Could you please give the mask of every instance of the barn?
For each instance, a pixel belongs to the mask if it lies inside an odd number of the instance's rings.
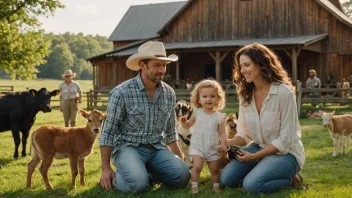
[[[109,90],[122,82],[135,76],[137,73],[128,69],[125,64],[128,57],[137,52],[138,46],[149,40],[163,41],[168,54],[175,53],[180,57],[176,63],[171,63],[168,67],[165,81],[175,88],[183,88],[186,80],[195,82],[208,77],[212,77],[223,83],[231,82],[231,73],[234,53],[242,46],[256,42],[263,44],[274,50],[291,76],[293,81],[305,81],[308,77],[308,70],[314,67],[323,84],[329,80],[329,76],[333,75],[337,80],[352,75],[352,20],[343,13],[339,0],[191,0],[185,1],[131,6],[110,36],[109,41],[113,42],[114,47],[113,51],[95,56],[88,59],[93,65],[94,90]]]

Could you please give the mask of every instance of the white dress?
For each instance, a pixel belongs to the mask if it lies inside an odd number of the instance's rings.
[[[196,120],[193,126],[193,133],[191,139],[191,143],[189,153],[190,156],[195,155],[201,156],[207,161],[214,161],[220,159],[220,156],[218,151],[215,147],[219,145],[220,143],[219,135],[218,134],[219,124],[221,124],[224,117],[222,113],[216,111],[216,112],[211,115],[205,114],[201,108],[194,108],[193,113],[196,119]]]

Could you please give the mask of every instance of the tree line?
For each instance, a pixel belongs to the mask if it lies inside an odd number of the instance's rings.
[[[113,46],[111,42],[108,42],[106,37],[97,35],[96,36],[88,35],[83,35],[83,33],[74,34],[72,33],[67,33],[59,35],[55,35],[51,33],[44,36],[46,38],[50,41],[50,53],[45,59],[46,63],[42,64],[38,66],[38,71],[37,78],[47,78],[60,79],[62,74],[66,69],[70,69],[77,74],[76,78],[81,79],[92,79],[92,65],[84,59],[112,50]]]

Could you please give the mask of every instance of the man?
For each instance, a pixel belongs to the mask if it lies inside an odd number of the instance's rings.
[[[306,82],[306,88],[321,88],[321,84],[320,79],[316,77],[317,74],[315,70],[314,69],[310,69],[312,70],[309,70],[309,77]],[[318,93],[316,92],[315,92],[308,93],[308,96],[311,97],[317,97],[318,95]]]
[[[111,191],[113,187],[125,193],[141,193],[148,187],[150,181],[160,182],[171,188],[179,188],[184,187],[188,184],[190,177],[188,166],[183,162],[183,158],[177,143],[177,138],[175,126],[175,114],[174,110],[176,102],[176,98],[174,90],[162,81],[166,71],[166,64],[172,61],[177,61],[178,57],[174,54],[167,57],[163,43],[154,41],[149,41],[140,46],[137,53],[129,57],[126,63],[128,68],[140,72],[135,78],[128,80],[114,88],[110,93],[107,112],[107,116],[99,142],[101,150],[102,166],[102,174],[100,182],[103,189]],[[110,165],[110,156],[117,169],[116,174],[112,169]]]

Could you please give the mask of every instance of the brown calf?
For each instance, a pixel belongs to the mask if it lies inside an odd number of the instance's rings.
[[[69,158],[72,175],[72,186],[75,186],[75,180],[79,169],[80,177],[80,185],[85,185],[84,174],[84,166],[85,158],[91,154],[93,149],[93,144],[97,136],[101,129],[102,122],[106,117],[106,115],[96,110],[89,112],[79,110],[81,115],[88,120],[87,125],[80,127],[73,127],[69,128],[57,126],[43,126],[33,132],[31,140],[31,151],[32,159],[28,164],[28,169],[26,186],[30,188],[32,175],[37,165],[42,161],[41,165],[39,169],[45,183],[46,189],[51,189],[53,188],[48,178],[48,170],[51,165],[54,158],[58,159]]]

